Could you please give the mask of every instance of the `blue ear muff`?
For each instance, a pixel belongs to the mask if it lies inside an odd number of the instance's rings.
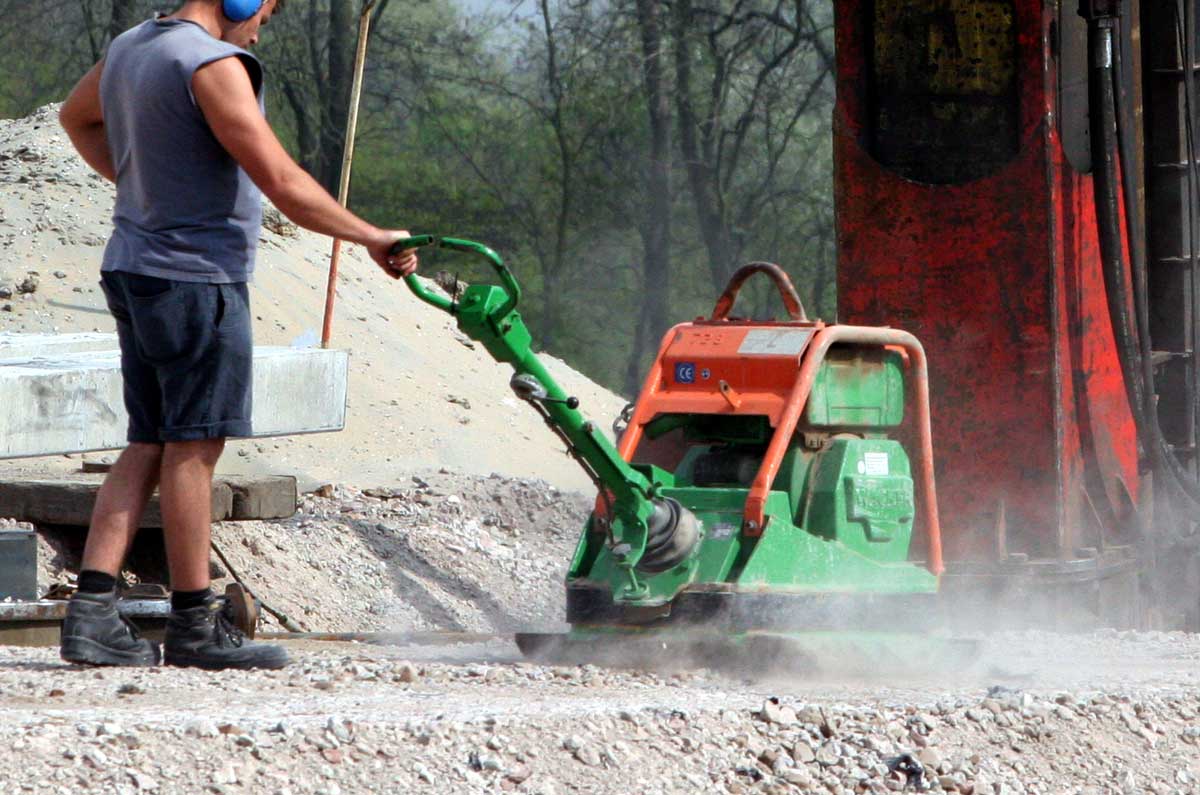
[[[223,13],[230,21],[237,22],[243,22],[252,18],[262,7],[264,0],[223,0]]]

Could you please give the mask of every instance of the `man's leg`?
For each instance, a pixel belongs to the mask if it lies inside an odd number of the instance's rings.
[[[164,450],[159,488],[164,520],[164,533],[172,586],[172,611],[169,617],[164,645],[164,660],[167,664],[215,669],[281,668],[288,663],[288,655],[281,647],[247,642],[224,613],[224,602],[210,594],[209,551],[211,544],[211,499],[213,471],[224,447],[224,438],[199,441],[167,442]]]
[[[211,503],[213,471],[225,445],[224,438],[207,440],[166,443],[163,454],[159,489],[164,523],[164,536],[172,589],[177,592],[194,592],[208,589],[210,585],[209,567],[211,535]]]
[[[158,482],[163,450],[162,445],[145,443],[131,443],[121,454],[106,477],[95,502],[81,566],[82,571],[100,572],[116,577],[138,528],[143,511]]]
[[[117,613],[116,578],[137,529],[144,507],[158,480],[162,451],[157,431],[161,423],[160,409],[161,397],[154,369],[140,357],[130,316],[128,296],[120,275],[104,274],[100,285],[116,324],[120,348],[125,404],[129,419],[128,446],[105,479],[94,506],[76,593],[70,601],[62,630],[61,656],[70,662],[99,665],[152,665],[159,661],[158,646],[139,638],[135,627]]]
[[[227,437],[251,436],[251,394],[253,370],[252,333],[246,284],[175,283],[170,288],[170,300],[148,308],[140,317],[143,342],[157,362],[156,372],[162,395],[162,421],[158,436],[165,442],[159,487],[164,519],[164,534],[172,587],[171,608],[162,649],[165,664],[216,669],[278,668],[287,664],[288,656],[281,647],[252,643],[229,621],[225,601],[211,594],[209,574],[212,476]]]
[[[79,579],[79,589],[70,602],[63,626],[61,652],[63,658],[71,662],[96,665],[154,665],[160,660],[157,645],[141,639],[131,624],[121,618],[116,608],[116,577],[138,528],[143,510],[158,481],[163,449],[159,444],[134,442],[124,450],[105,479],[94,506]]]

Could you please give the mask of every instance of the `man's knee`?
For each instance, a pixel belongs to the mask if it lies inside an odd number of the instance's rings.
[[[214,466],[224,449],[226,440],[223,438],[173,442],[164,443],[164,460],[171,463],[180,463],[186,461],[200,461],[210,466]]]
[[[132,442],[127,445],[123,455],[136,461],[153,463],[161,459],[164,448],[163,444],[159,443]]]

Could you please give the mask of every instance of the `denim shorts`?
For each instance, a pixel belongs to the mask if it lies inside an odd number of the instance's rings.
[[[177,281],[119,271],[105,271],[100,282],[116,324],[120,344],[125,404],[129,418],[128,442],[157,443],[250,436],[251,432],[252,368],[253,348],[247,284],[243,283],[217,284]]]

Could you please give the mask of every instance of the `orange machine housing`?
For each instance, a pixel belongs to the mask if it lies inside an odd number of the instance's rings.
[[[922,345],[909,333],[894,329],[831,325],[807,320],[792,285],[780,268],[768,263],[752,263],[736,272],[711,317],[677,325],[666,333],[617,450],[626,461],[632,461],[644,439],[645,426],[659,416],[681,414],[764,416],[773,431],[745,503],[742,532],[751,537],[769,531],[764,516],[768,495],[787,449],[797,443],[797,429],[827,352],[836,345],[896,349],[907,357],[914,400],[912,434],[917,443],[917,487],[920,494],[927,568],[939,575],[943,569],[930,425],[927,365]],[[760,271],[772,277],[793,319],[786,322],[735,319],[728,316],[740,287],[747,277]],[[598,500],[597,511],[604,511],[603,500]]]

